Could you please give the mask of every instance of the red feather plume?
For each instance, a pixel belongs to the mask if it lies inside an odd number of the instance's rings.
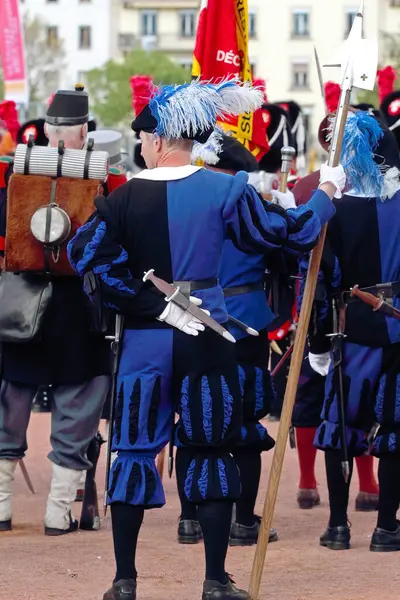
[[[138,116],[149,102],[152,96],[152,92],[154,88],[153,80],[149,76],[141,75],[136,76],[132,76],[130,79],[130,83],[132,91],[132,105],[135,115]]]
[[[336,111],[338,107],[341,93],[341,86],[337,83],[329,81],[324,84],[326,104],[328,112],[332,113]]]
[[[264,98],[264,103],[268,103],[266,86],[266,82],[264,79],[260,78],[253,78],[253,85],[261,90],[263,94]]]
[[[377,75],[377,82],[379,97],[379,104],[381,105],[385,98],[394,91],[395,86],[395,82],[397,78],[397,73],[396,69],[392,66],[388,66],[378,70]]]
[[[12,137],[14,142],[18,141],[17,140],[17,136],[20,126],[16,104],[14,101],[8,100],[0,102],[0,120],[4,121],[8,130]]]

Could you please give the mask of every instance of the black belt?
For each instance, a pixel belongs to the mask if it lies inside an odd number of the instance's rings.
[[[249,293],[261,291],[265,291],[265,284],[262,282],[257,282],[259,283],[249,284],[241,286],[226,288],[223,289],[224,297],[227,298]]]
[[[393,282],[378,284],[368,287],[360,288],[361,291],[367,292],[373,295],[391,303],[392,299],[396,297],[400,296],[400,281],[395,281],[397,282]],[[342,292],[342,300],[344,304],[349,304],[361,301],[356,297],[352,297],[351,292]]]
[[[181,293],[188,296],[192,292],[210,289],[214,287],[218,286],[218,279],[205,279],[207,280],[189,281],[174,281],[173,284],[175,287],[179,286]]]

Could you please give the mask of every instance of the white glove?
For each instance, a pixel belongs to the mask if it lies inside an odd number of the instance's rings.
[[[296,203],[294,195],[291,191],[283,192],[276,190],[271,190],[271,194],[273,198],[273,204],[277,204],[286,210],[293,208],[296,208]]]
[[[314,371],[322,376],[327,376],[329,371],[331,360],[330,352],[326,352],[322,354],[317,354],[309,353],[308,357],[310,365]]]
[[[334,195],[335,198],[340,199],[342,196],[342,191],[344,190],[346,183],[346,175],[342,166],[342,165],[335,167],[331,167],[326,163],[322,163],[320,170],[320,185],[324,183],[330,183],[335,186],[337,191]]]
[[[205,326],[196,318],[189,313],[178,306],[171,301],[169,301],[164,311],[158,318],[158,320],[163,321],[189,335],[198,336],[199,332],[205,330]],[[197,306],[202,305],[202,300],[195,297],[190,297],[190,301]],[[210,315],[209,311],[202,309],[206,315]]]

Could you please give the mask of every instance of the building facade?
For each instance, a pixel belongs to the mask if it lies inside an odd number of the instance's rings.
[[[135,49],[158,50],[168,54],[185,68],[191,67],[200,4],[200,0],[122,0],[119,20],[118,51],[119,57]]]
[[[124,56],[136,49],[157,50],[165,52],[185,68],[191,67],[198,17],[201,0],[21,0],[21,13],[39,17],[44,22],[49,43],[53,37],[63,40],[65,52],[65,64],[48,75],[48,88],[70,87],[78,80],[85,82],[85,73],[91,69],[102,66],[109,59],[123,60]],[[314,142],[318,125],[324,114],[324,109],[314,56],[314,46],[319,53],[321,64],[337,61],[340,49],[348,34],[359,4],[358,0],[256,0],[249,0],[249,52],[255,75],[266,79],[268,97],[271,102],[295,99],[303,108],[306,115],[310,141]],[[400,0],[365,0],[365,37],[380,39],[381,59],[384,64],[400,60]],[[340,81],[340,70],[323,68],[323,80]]]
[[[36,18],[43,24],[43,32],[44,40],[50,48],[60,42],[64,51],[64,57],[58,61],[50,62],[48,70],[43,65],[43,84],[39,94],[44,97],[58,88],[70,88],[77,82],[85,79],[85,73],[90,70],[102,66],[111,56],[114,50],[113,41],[116,36],[113,29],[117,24],[118,11],[120,7],[120,0],[20,0],[20,7],[21,17],[30,21]],[[27,55],[30,48],[26,48]]]

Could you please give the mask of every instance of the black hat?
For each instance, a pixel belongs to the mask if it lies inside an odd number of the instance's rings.
[[[400,157],[398,145],[395,135],[388,128],[382,128],[383,132],[383,135],[379,142],[377,147],[374,151],[374,162],[381,166],[385,165],[390,168],[395,167],[400,170]]]
[[[360,103],[358,104],[352,105],[353,108],[357,110],[361,110],[362,111],[367,112],[375,117],[383,128],[386,127],[386,121],[381,111],[376,108],[373,104],[367,103]]]
[[[390,129],[394,134],[397,140],[397,143],[400,148],[400,90],[396,90],[387,96],[385,98],[381,105],[380,109],[383,114],[387,124]]]
[[[307,152],[307,144],[305,126],[304,118],[302,110],[299,104],[293,101],[285,101],[276,103],[284,109],[288,113],[290,126],[293,137],[293,146],[296,150],[298,159],[297,157],[298,168],[304,168],[305,164],[304,161],[305,161],[304,157]]]
[[[88,123],[89,119],[89,98],[82,85],[77,84],[74,90],[58,90],[54,95],[47,111],[45,119],[46,123],[53,125],[70,126],[78,125]]]
[[[131,127],[136,134],[138,134],[142,131],[148,133],[154,133],[158,125],[158,123],[156,119],[151,112],[149,104],[141,112],[134,120],[131,125]],[[214,129],[213,127],[209,129],[198,133],[194,135],[191,135],[187,133],[182,133],[181,139],[186,139],[196,141],[203,144],[208,140]]]
[[[233,137],[222,134],[221,137],[221,146],[222,148],[218,155],[219,161],[215,166],[219,169],[233,171],[237,172],[242,171],[249,173],[259,170],[259,164],[254,156],[246,147]]]
[[[280,169],[282,164],[281,149],[285,146],[290,146],[295,147],[294,137],[291,132],[290,127],[288,114],[285,109],[277,104],[264,104],[262,107],[262,116],[266,127],[266,131],[270,148],[266,154],[261,159],[259,163],[259,169],[269,173],[275,173]]]
[[[41,118],[41,119],[32,120],[27,122],[22,125],[18,132],[17,137],[17,144],[27,144],[30,136],[33,136],[33,140],[36,146],[48,146],[48,140],[45,134],[44,130],[45,120]]]

